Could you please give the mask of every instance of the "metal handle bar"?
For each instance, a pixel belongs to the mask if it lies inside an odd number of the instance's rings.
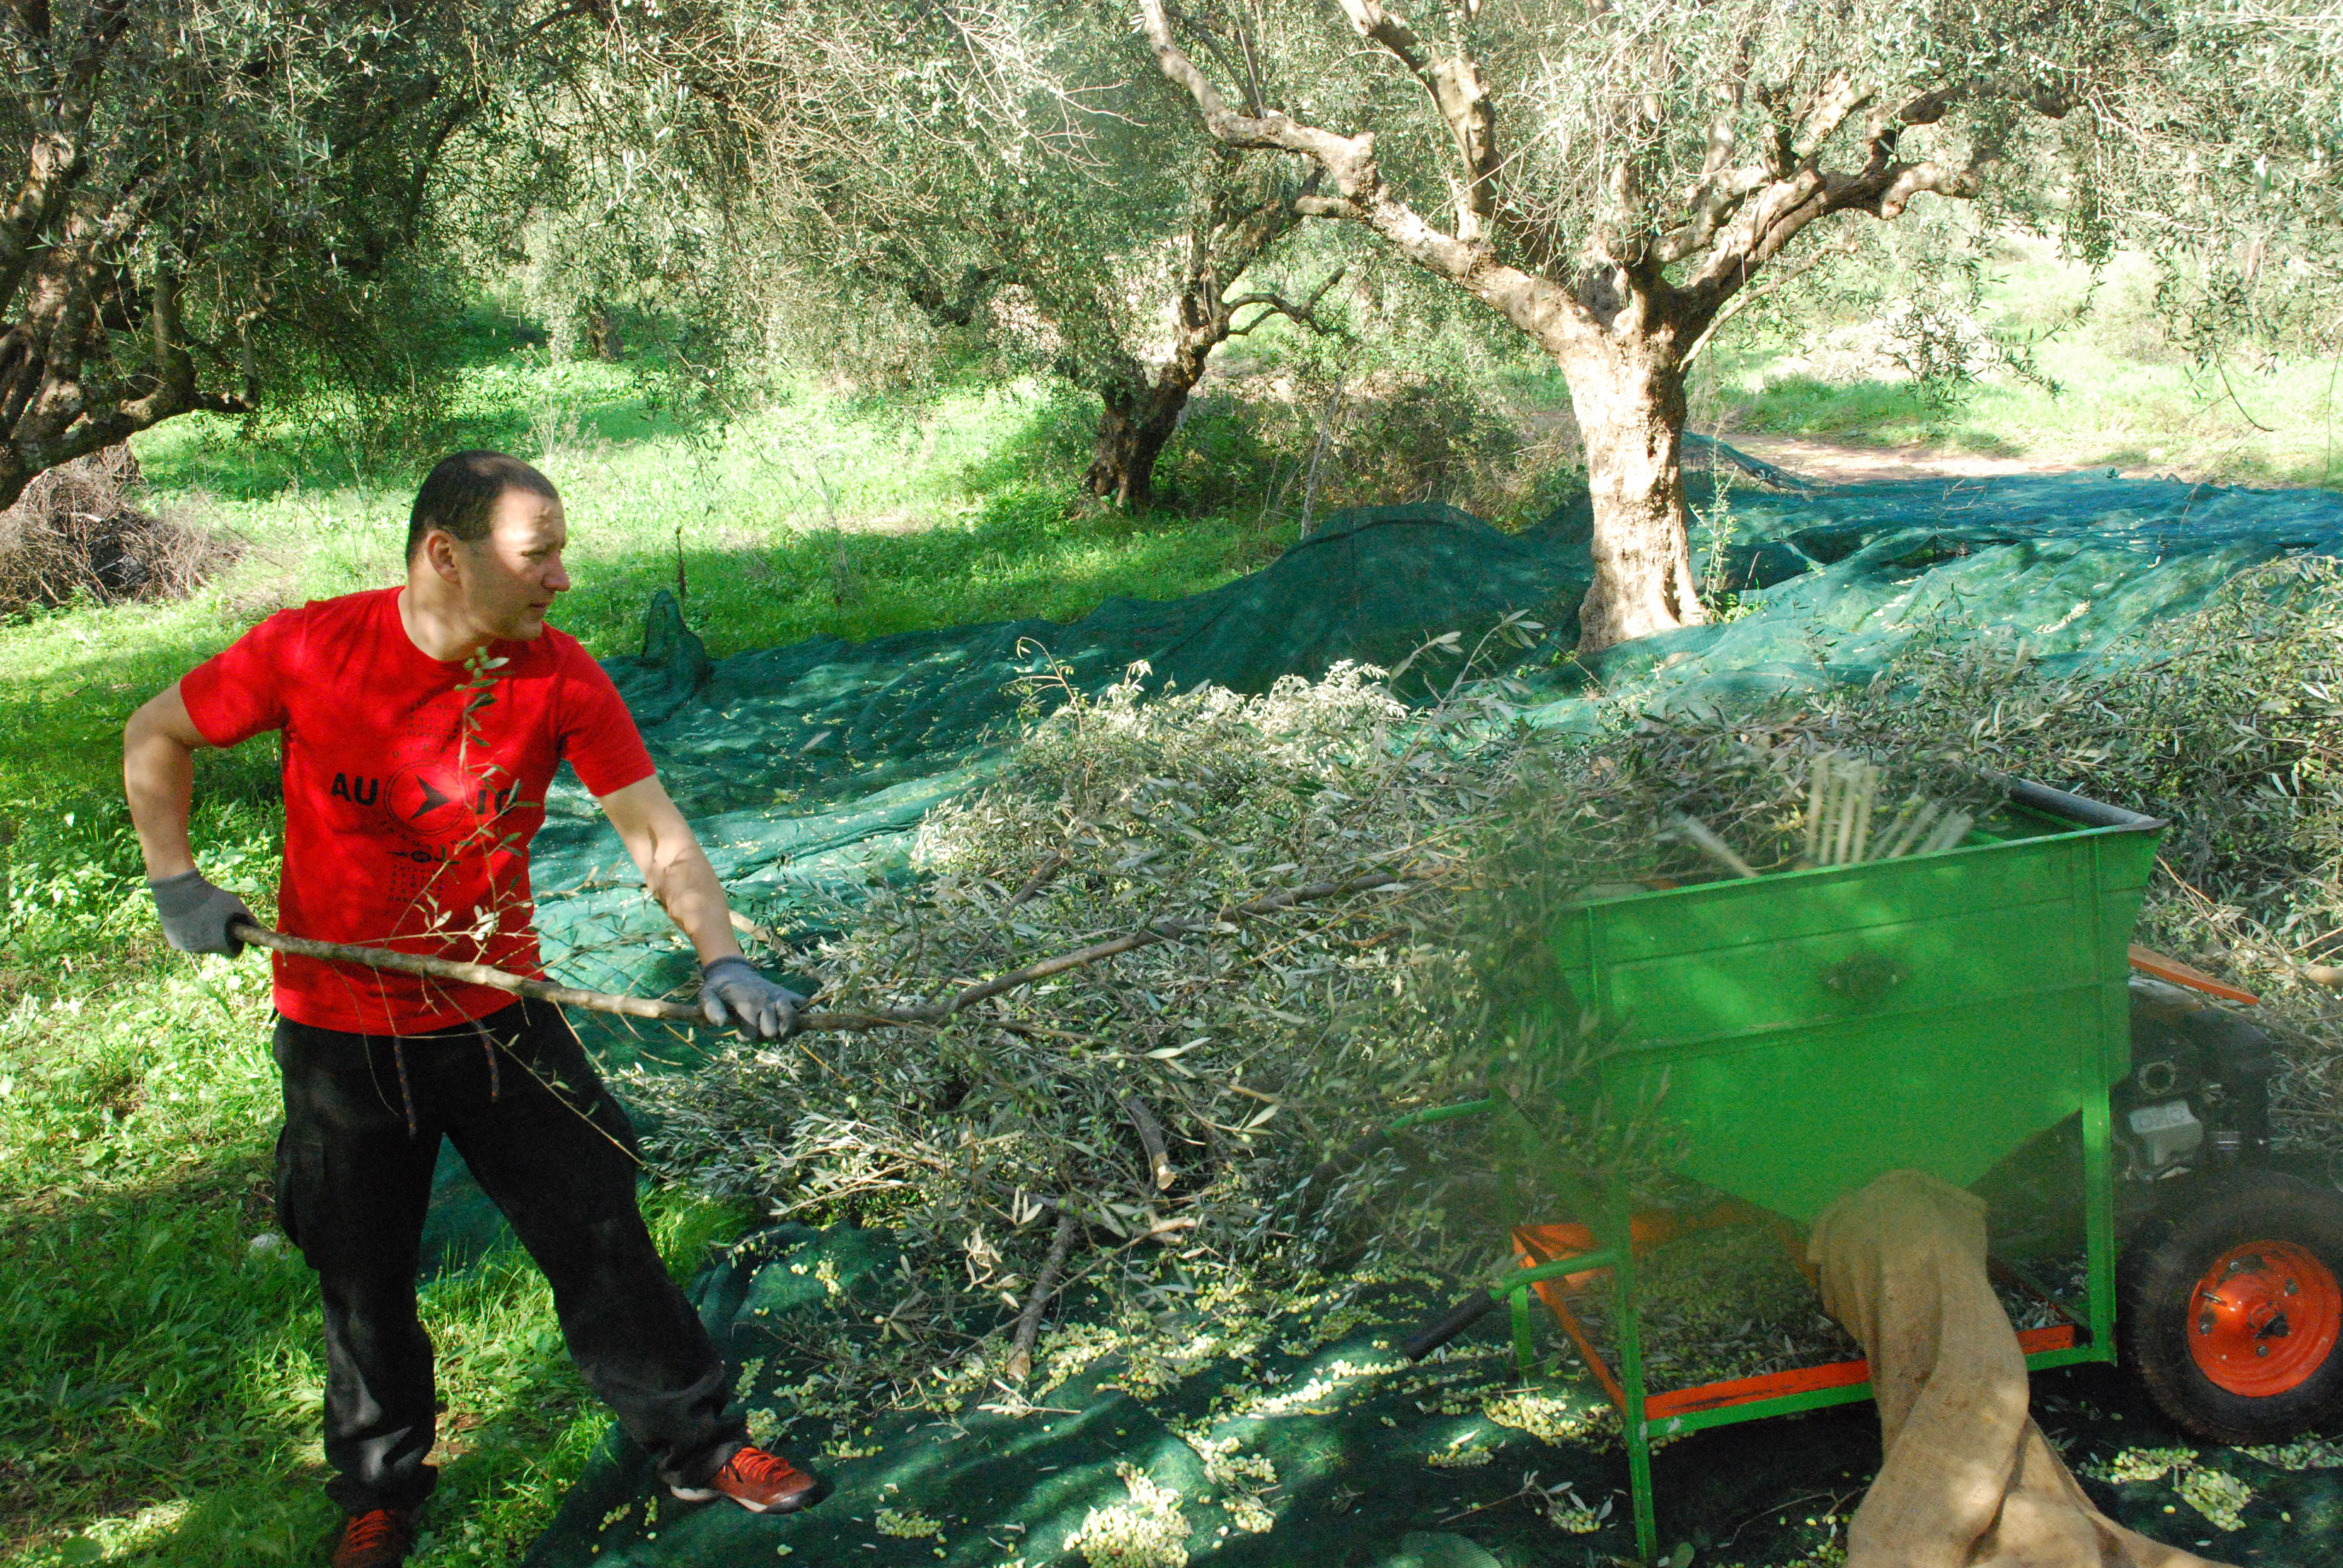
[[[2046,814],[2093,827],[2109,827],[2140,830],[2166,827],[2166,821],[2027,780],[2012,779],[2009,782],[2009,799],[2016,803]]]

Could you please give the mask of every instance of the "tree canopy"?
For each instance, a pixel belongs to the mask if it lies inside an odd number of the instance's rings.
[[[558,61],[551,47],[582,19],[582,8],[464,0],[303,0],[265,6],[241,0],[16,0],[0,8],[0,154],[14,169],[0,213],[0,505],[13,501],[34,474],[187,411],[250,412],[275,388],[322,377],[353,386],[397,380],[407,369],[401,343],[425,315],[447,312],[447,281],[419,262],[415,247],[427,226],[432,177],[465,133],[488,127],[500,95],[548,77]]]
[[[1597,578],[1582,618],[1591,648],[1698,619],[1676,462],[1687,365],[1815,231],[1895,220],[1931,196],[1968,209],[1971,232],[2026,228],[2095,265],[2126,244],[2157,259],[2167,314],[2212,368],[2239,341],[2273,355],[2343,340],[2343,42],[2312,0],[2026,0],[1991,10],[1939,0],[1443,0],[1406,15],[1379,0],[1141,0],[1139,24],[1095,4],[866,5],[844,0],[497,0],[486,3],[17,0],[0,7],[0,126],[18,176],[0,213],[0,501],[39,470],[186,411],[244,413],[320,385],[364,398],[428,374],[417,346],[480,269],[523,264],[554,330],[613,356],[648,330],[660,364],[703,388],[739,364],[896,333],[911,355],[974,345],[996,367],[1061,377],[1095,395],[1102,413],[1089,487],[1122,502],[1146,499],[1152,465],[1216,346],[1275,312],[1306,321],[1338,247],[1312,244],[1313,266],[1278,261],[1313,216],[1471,297],[1553,359],[1570,384],[1595,501]]]

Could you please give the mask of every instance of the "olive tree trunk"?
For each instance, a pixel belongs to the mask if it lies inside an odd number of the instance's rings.
[[[1338,267],[1303,300],[1290,300],[1270,287],[1231,297],[1225,290],[1293,229],[1296,193],[1274,180],[1249,189],[1241,183],[1238,162],[1222,152],[1223,171],[1191,215],[1184,241],[1187,252],[1175,307],[1176,325],[1171,348],[1161,365],[1150,368],[1129,352],[1116,352],[1092,376],[1103,406],[1091,463],[1083,481],[1085,489],[1121,507],[1143,506],[1153,498],[1153,470],[1215,348],[1232,337],[1245,336],[1278,314],[1313,332],[1325,330],[1315,313],[1318,303],[1343,273]],[[1258,312],[1240,320],[1248,307]]]
[[[1180,417],[1202,368],[1199,355],[1193,376],[1182,375],[1178,356],[1157,379],[1118,380],[1101,388],[1102,409],[1091,461],[1082,481],[1086,491],[1121,507],[1144,506],[1153,498],[1153,471],[1161,453],[1179,426]]]
[[[1274,150],[1307,159],[1322,184],[1295,199],[1297,213],[1360,226],[1400,257],[1474,297],[1550,353],[1568,381],[1585,445],[1592,489],[1594,580],[1581,610],[1583,651],[1704,620],[1692,577],[1679,465],[1684,359],[1757,273],[1808,226],[1836,213],[1863,213],[1892,222],[1923,192],[1966,201],[1984,191],[1983,169],[2005,144],[1997,128],[1969,138],[1965,162],[1906,155],[1900,140],[1911,128],[1937,126],[1957,106],[2000,97],[1996,116],[2024,106],[2056,119],[2074,100],[2021,72],[1998,85],[1956,75],[1916,92],[1909,80],[1868,76],[1851,55],[1848,68],[1820,71],[1798,92],[1753,86],[1749,32],[1702,104],[1706,154],[1696,177],[1676,196],[1646,182],[1639,151],[1590,168],[1584,209],[1535,191],[1509,202],[1497,105],[1459,25],[1430,38],[1379,0],[1341,0],[1341,10],[1369,49],[1416,78],[1447,132],[1453,221],[1443,230],[1381,171],[1375,127],[1347,134],[1292,117],[1249,75],[1232,102],[1182,46],[1168,0],[1140,0],[1140,23],[1166,79],[1190,95],[1207,130],[1229,148]],[[1584,101],[1600,126],[1628,107],[1645,119],[1664,118],[1659,95],[1638,84],[1620,96],[1608,85]],[[1591,212],[1592,222],[1561,225],[1532,216],[1538,209]],[[1518,138],[1545,135],[1534,108],[1518,126]]]
[[[1591,650],[1705,620],[1690,560],[1686,509],[1680,465],[1681,438],[1686,410],[1682,374],[1661,342],[1604,340],[1591,352],[1582,347],[1557,356],[1569,387],[1584,447],[1593,513],[1593,582],[1580,608],[1581,648]]]

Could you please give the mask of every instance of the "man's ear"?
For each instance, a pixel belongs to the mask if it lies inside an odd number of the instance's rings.
[[[435,574],[451,585],[458,584],[461,578],[454,557],[458,542],[451,535],[434,528],[426,536],[421,548],[424,558]]]

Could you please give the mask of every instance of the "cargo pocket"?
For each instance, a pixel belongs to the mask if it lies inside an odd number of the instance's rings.
[[[307,1218],[314,1213],[323,1179],[324,1150],[317,1139],[298,1137],[289,1125],[277,1135],[273,1160],[274,1201],[277,1222],[287,1240],[308,1255],[304,1238]]]

